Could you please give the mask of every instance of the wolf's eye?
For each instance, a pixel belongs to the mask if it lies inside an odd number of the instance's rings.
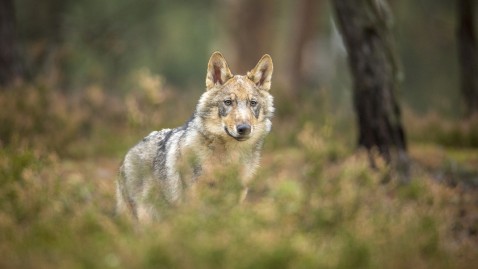
[[[251,100],[250,103],[250,105],[254,107],[255,106],[257,105],[257,101],[253,100]]]
[[[232,100],[228,99],[226,100],[224,100],[224,104],[227,106],[231,106],[232,104]]]

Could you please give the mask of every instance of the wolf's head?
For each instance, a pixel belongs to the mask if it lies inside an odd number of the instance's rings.
[[[206,80],[206,87],[207,91],[202,95],[197,108],[198,115],[202,120],[202,124],[201,128],[210,134],[228,139],[240,141],[246,141],[253,137],[260,138],[269,132],[271,127],[271,119],[274,110],[273,105],[273,99],[269,92],[271,85],[271,78],[273,70],[273,65],[271,57],[267,54],[262,57],[254,68],[245,75],[233,75],[230,70],[222,54],[218,52],[214,52],[211,57],[208,64]]]

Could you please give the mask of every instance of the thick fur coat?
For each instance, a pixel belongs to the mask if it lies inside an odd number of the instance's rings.
[[[239,175],[243,188],[241,200],[246,197],[248,184],[257,168],[264,139],[271,129],[271,120],[274,111],[273,98],[269,93],[273,68],[272,58],[268,55],[264,55],[253,69],[245,75],[233,75],[221,53],[215,51],[209,60],[206,79],[206,91],[202,95],[190,120],[179,128],[153,131],[127,153],[120,169],[120,174],[117,184],[117,213],[128,212],[139,221],[148,221],[159,217],[159,203],[178,204],[183,198],[185,189],[190,189],[205,177],[214,175],[211,171],[215,167],[234,166],[239,168]]]

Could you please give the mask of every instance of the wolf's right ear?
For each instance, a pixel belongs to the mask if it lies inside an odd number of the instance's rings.
[[[216,51],[211,56],[209,60],[208,65],[206,80],[206,89],[209,90],[213,88],[217,84],[222,85],[228,80],[233,77],[233,76],[230,70],[224,57],[220,52]]]

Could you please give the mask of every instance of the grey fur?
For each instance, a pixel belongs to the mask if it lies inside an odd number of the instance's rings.
[[[128,212],[141,221],[145,221],[157,218],[159,214],[159,203],[164,202],[168,205],[176,204],[183,200],[184,190],[194,185],[197,180],[201,180],[204,169],[215,165],[238,165],[241,169],[241,182],[244,187],[242,200],[247,192],[247,185],[258,165],[263,141],[266,135],[270,132],[273,113],[274,109],[272,96],[268,92],[272,70],[272,62],[269,56],[264,56],[259,63],[261,68],[268,67],[268,73],[264,73],[261,81],[267,81],[268,85],[264,87],[247,76],[232,76],[221,54],[215,52],[210,60],[207,81],[208,89],[201,97],[191,120],[181,127],[173,129],[164,129],[160,131],[153,131],[127,153],[120,169],[120,174],[117,184],[117,209],[118,213]],[[251,134],[245,137],[238,136],[235,126],[245,121],[252,126]],[[235,103],[228,107],[224,107],[224,99],[235,98]],[[252,108],[244,98],[253,98],[258,104]],[[222,78],[217,78],[214,74],[219,74]],[[257,74],[254,68],[252,73]]]

